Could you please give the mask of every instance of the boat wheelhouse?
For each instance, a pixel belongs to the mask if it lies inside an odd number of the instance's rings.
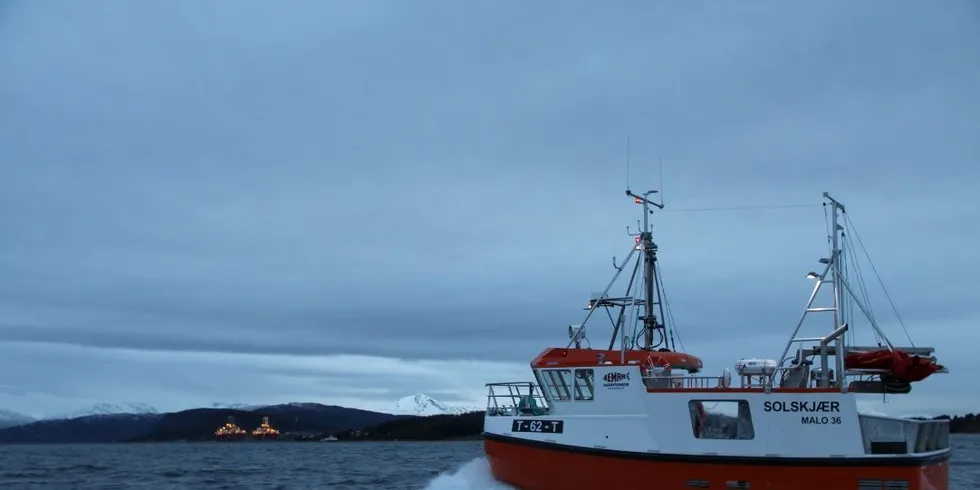
[[[568,345],[546,349],[530,362],[535,382],[490,383],[484,431],[485,451],[494,477],[523,490],[569,490],[644,485],[659,489],[876,490],[888,489],[943,490],[948,489],[949,429],[947,420],[915,420],[858,413],[856,393],[908,394],[912,384],[947,369],[937,364],[932,348],[895,347],[878,326],[862,287],[846,278],[854,255],[845,225],[851,225],[842,204],[824,193],[830,228],[830,255],[820,260],[824,271],[807,274],[816,283],[797,325],[778,359],[738,359],[733,368],[705,374],[701,359],[678,348],[674,340],[669,303],[665,297],[649,215],[664,206],[649,199],[654,190],[640,195],[625,191],[643,210],[643,225],[628,256],[620,264],[604,292],[592,295],[583,324],[568,326]],[[611,340],[605,349],[583,348],[587,323],[603,309],[612,324]],[[862,313],[878,342],[877,347],[851,346],[847,335],[857,313]],[[799,335],[806,317],[820,314],[833,318],[825,336],[805,337]],[[610,290],[636,255],[625,294],[611,297]],[[832,291],[828,306],[816,306],[819,291]]]

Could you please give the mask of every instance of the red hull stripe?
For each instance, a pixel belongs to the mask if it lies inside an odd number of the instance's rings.
[[[726,464],[748,466],[790,466],[823,467],[920,467],[943,463],[950,459],[951,451],[926,456],[902,455],[895,457],[825,457],[735,456],[728,456],[712,454],[698,455],[658,453],[642,453],[599,448],[590,448],[524,439],[483,432],[484,439],[505,444],[511,444],[563,452],[615,458],[677,463],[709,463],[717,465]]]

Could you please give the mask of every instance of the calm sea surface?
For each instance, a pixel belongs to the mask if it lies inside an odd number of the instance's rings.
[[[60,445],[0,446],[0,489],[183,489],[187,488],[232,489],[424,489],[435,490],[508,488],[494,482],[482,457],[482,442],[462,442],[394,443],[244,443]],[[980,489],[980,436],[954,436],[954,452],[951,474],[953,490]]]

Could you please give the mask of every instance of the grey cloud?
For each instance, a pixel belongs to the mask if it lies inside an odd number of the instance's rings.
[[[609,258],[630,246],[622,228],[637,217],[624,196],[623,137],[633,136],[632,186],[658,186],[661,154],[667,210],[655,217],[669,296],[687,348],[743,329],[761,336],[784,332],[793,325],[809,290],[803,275],[825,251],[820,207],[762,211],[682,212],[685,208],[814,203],[825,189],[846,201],[906,321],[976,316],[968,272],[979,263],[969,247],[978,217],[972,201],[980,101],[974,4],[950,2],[942,11],[910,2],[817,4],[776,2],[747,5],[629,3],[561,9],[523,2],[488,6],[359,2],[357,8],[318,1],[272,11],[259,2],[108,3],[59,7],[23,2],[5,4],[0,22],[0,190],[0,340],[162,351],[382,355],[409,359],[461,357],[525,362],[546,345],[562,345],[565,325],[580,322],[589,292],[600,290],[610,275]],[[594,345],[605,344],[605,329],[590,332]],[[888,311],[879,294],[875,309]]]

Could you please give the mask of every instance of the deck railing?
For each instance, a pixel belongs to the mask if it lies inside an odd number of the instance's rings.
[[[508,382],[504,383],[487,383],[488,390],[487,409],[485,413],[489,416],[542,415],[548,414],[550,409],[544,396],[539,386],[531,382]]]
[[[949,421],[941,419],[937,420],[926,420],[904,419],[882,416],[860,414],[859,416],[865,451],[869,454],[906,454],[930,452],[949,448]]]
[[[662,389],[700,389],[717,388],[721,386],[721,377],[717,376],[694,376],[678,375],[674,376],[658,375],[648,376],[643,377],[644,384],[647,388]]]

